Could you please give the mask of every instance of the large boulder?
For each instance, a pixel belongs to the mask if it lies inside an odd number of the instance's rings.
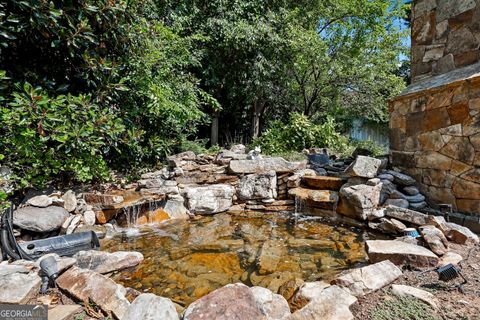
[[[374,263],[386,260],[389,260],[397,265],[409,265],[415,267],[435,267],[438,265],[439,259],[433,252],[423,247],[417,245],[395,240],[368,240],[366,243],[367,252],[370,262]]]
[[[164,208],[163,208],[165,212],[167,212],[171,219],[187,219],[189,218],[188,211],[184,204],[184,199],[182,196],[178,195],[171,195],[173,196],[169,196]]]
[[[27,266],[19,265],[0,265],[0,303],[9,304],[25,304],[35,297],[39,290],[41,283],[41,279],[36,269],[28,268]]]
[[[277,173],[288,173],[293,172],[299,170],[306,169],[307,162],[289,162],[282,158],[278,157],[269,158],[250,160],[232,160],[229,164],[229,171],[236,174],[247,174],[268,172],[273,170]]]
[[[50,206],[45,208],[41,208],[29,206],[25,206],[16,210],[13,215],[13,224],[23,229],[36,232],[48,232],[59,229],[69,216],[69,213],[64,208],[56,206]]]
[[[381,166],[382,162],[380,159],[378,159],[366,156],[358,156],[354,162],[344,171],[352,177],[372,178],[376,177]]]
[[[130,305],[129,301],[125,298],[126,289],[109,278],[105,276],[90,270],[80,268],[73,266],[58,277],[56,282],[59,287],[81,301],[91,301],[101,308],[105,312],[112,315],[118,319],[122,319],[128,310]]]
[[[340,189],[340,201],[338,209],[337,207],[337,212],[348,217],[365,220],[374,213],[375,209],[380,205],[380,201],[382,188],[382,183],[372,186],[370,185],[362,184],[350,186],[346,185]]]
[[[325,289],[314,299],[303,308],[295,312],[285,319],[290,320],[308,320],[312,319],[333,320],[352,320],[354,317],[349,308],[353,304],[358,300],[353,295],[337,286],[330,286]]]
[[[81,268],[88,269],[103,274],[136,266],[143,261],[144,258],[142,254],[138,252],[120,251],[112,253],[100,251],[91,250],[87,251],[80,251],[73,256],[77,260],[76,265]]]
[[[288,193],[289,197],[299,199],[305,202],[306,206],[311,207],[323,209],[332,210],[336,207],[338,200],[338,193],[334,191],[324,190],[317,190],[307,189],[299,187],[300,188],[294,188],[289,190]]]
[[[178,320],[179,318],[177,312],[173,303],[170,299],[157,296],[151,293],[144,293],[137,296],[130,306],[128,310],[122,320],[161,320]]]
[[[277,179],[275,171],[270,171],[265,173],[245,175],[239,180],[237,188],[237,194],[239,199],[242,200],[269,199],[273,199],[277,197]]]
[[[268,319],[272,320],[285,318],[287,312],[279,312],[284,309],[286,302],[278,302],[284,298],[279,295],[275,295],[269,296],[262,290],[247,287],[246,285],[239,283],[227,285],[212,292],[189,305],[184,314],[183,320],[202,320],[206,319],[213,320],[221,320],[240,319],[245,320]]]
[[[357,297],[361,297],[367,294],[382,288],[394,281],[402,275],[402,271],[394,264],[390,260],[386,260],[364,267],[350,270],[340,276],[334,280],[334,283],[342,287],[348,288],[353,295]]]
[[[290,309],[288,303],[283,296],[274,293],[268,289],[261,287],[255,286],[250,289],[255,299],[257,304],[262,311],[263,315],[268,315],[268,319],[285,319],[290,313]]]
[[[233,197],[235,193],[235,189],[231,185],[220,184],[216,185],[212,185],[199,187],[186,187],[183,194],[186,199],[187,207],[190,211],[199,214],[211,214],[226,211],[232,206]]]

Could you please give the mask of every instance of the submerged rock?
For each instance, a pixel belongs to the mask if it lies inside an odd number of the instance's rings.
[[[334,283],[339,286],[348,288],[353,295],[357,297],[361,297],[367,294],[382,288],[394,281],[402,275],[402,271],[394,264],[390,260],[386,260],[368,266],[348,271],[334,280]]]
[[[53,206],[42,208],[27,206],[28,207],[23,207],[16,210],[13,215],[13,224],[23,229],[36,232],[48,232],[59,229],[69,216],[69,214],[63,207]]]
[[[164,320],[178,320],[179,318],[175,306],[171,300],[169,299],[157,296],[151,293],[145,293],[139,295],[133,302],[130,306],[128,310],[122,320],[155,320],[159,319]]]
[[[130,305],[129,301],[125,297],[126,292],[125,288],[107,277],[93,271],[73,266],[62,274],[56,281],[59,287],[81,301],[91,301],[101,308],[105,312],[112,315],[118,319],[122,319],[128,310]]]
[[[87,251],[81,251],[73,256],[77,260],[76,265],[81,268],[88,269],[101,273],[107,273],[135,266],[142,262],[144,258],[142,254],[138,252],[120,251],[112,253],[100,251],[91,250]]]
[[[279,241],[271,240],[267,240],[262,246],[258,260],[259,274],[263,274],[270,273],[276,271],[277,266],[280,261],[285,254],[286,256],[286,248],[284,243]]]

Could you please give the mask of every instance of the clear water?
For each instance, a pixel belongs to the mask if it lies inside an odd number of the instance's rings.
[[[290,280],[300,278],[306,281],[331,280],[334,275],[347,268],[365,262],[364,240],[373,236],[362,229],[330,223],[320,218],[309,218],[296,215],[262,214],[242,216],[225,213],[201,218],[193,221],[171,220],[155,226],[141,226],[138,233],[119,235],[102,243],[103,249],[108,251],[131,250],[142,252],[145,258],[144,262],[132,270],[126,270],[114,276],[115,280],[126,286],[134,288],[142,292],[152,292],[161,296],[167,297],[184,306],[212,291],[229,283],[242,282],[248,285],[259,285],[277,292],[282,285]]]

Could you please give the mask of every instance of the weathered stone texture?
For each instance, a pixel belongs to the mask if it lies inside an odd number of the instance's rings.
[[[392,164],[399,169],[415,178],[419,189],[425,194],[431,205],[445,203],[452,204],[453,209],[465,213],[480,215],[480,100],[480,78],[476,73],[473,77],[451,83],[445,82],[440,86],[429,88],[420,88],[420,91],[400,96],[390,103],[391,126],[391,150]],[[403,117],[407,121],[398,121]]]
[[[419,0],[414,2],[412,18],[412,78],[414,83],[431,75],[442,74],[463,66],[470,65],[480,60],[480,0]]]

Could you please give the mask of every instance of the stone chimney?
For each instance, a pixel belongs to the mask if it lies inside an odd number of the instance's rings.
[[[414,2],[412,16],[412,84],[399,96],[389,102],[390,120],[390,152],[393,165],[415,177],[419,188],[426,195],[431,205],[448,204],[452,206],[453,210],[467,214],[466,220],[473,221],[479,226],[480,208],[480,32],[480,0],[419,0]]]

